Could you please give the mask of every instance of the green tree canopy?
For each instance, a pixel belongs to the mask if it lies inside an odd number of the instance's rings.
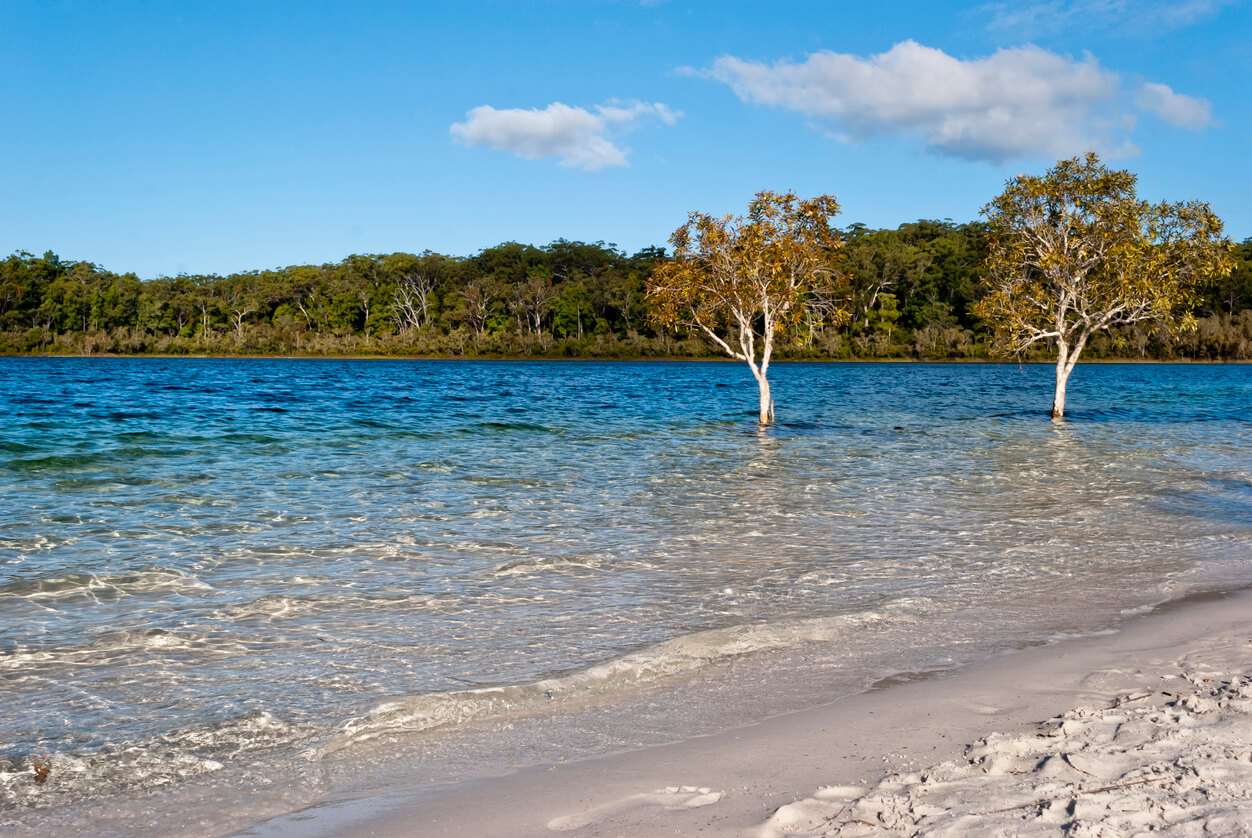
[[[844,321],[848,310],[836,302],[835,293],[843,281],[833,268],[842,240],[830,221],[840,211],[835,197],[827,195],[800,201],[794,193],[761,192],[751,201],[747,216],[718,218],[696,211],[671,237],[675,258],[656,267],[647,289],[653,321],[663,327],[680,327],[701,333],[728,356],[747,363],[760,388],[760,423],[772,423],[774,412],[767,375],[776,340],[798,326],[810,310],[821,309],[830,320]]]
[[[975,309],[990,327],[994,346],[1001,352],[1019,354],[1034,343],[1045,342],[1057,350],[1056,383],[1052,415],[1058,418],[1064,414],[1066,383],[1084,348],[1095,334],[1110,327],[1148,321],[1168,330],[1193,326],[1192,310],[1200,282],[1230,272],[1229,243],[1222,235],[1222,223],[1205,202],[1151,203],[1136,198],[1136,174],[1106,168],[1094,153],[1059,162],[1042,176],[1021,175],[1009,181],[1005,190],[983,209],[990,228],[990,252],[983,269],[988,292]]]

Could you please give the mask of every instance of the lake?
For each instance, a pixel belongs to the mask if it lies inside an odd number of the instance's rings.
[[[136,835],[230,830],[338,792],[440,783],[705,733],[861,691],[884,679],[919,677],[1069,634],[1099,631],[1172,598],[1252,584],[1252,366],[1082,365],[1072,376],[1065,423],[1050,422],[1052,367],[1040,365],[780,364],[770,369],[779,423],[756,425],[756,387],[743,364],[33,358],[0,359],[0,830],[60,829]],[[32,764],[51,765],[47,783],[33,782]]]

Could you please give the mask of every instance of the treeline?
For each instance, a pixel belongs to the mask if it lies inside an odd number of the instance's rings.
[[[382,355],[450,357],[705,357],[715,353],[698,337],[659,331],[649,324],[645,285],[654,267],[667,256],[663,248],[648,248],[629,256],[611,244],[560,240],[543,247],[508,242],[467,257],[422,254],[353,255],[337,263],[218,275],[182,275],[142,281],[132,273],[116,274],[90,263],[17,252],[0,264],[0,354]],[[781,357],[825,359],[973,359],[987,357],[986,333],[970,308],[982,292],[978,273],[987,250],[984,224],[923,220],[888,231],[853,225],[845,230],[842,260],[852,321],[839,328],[807,321],[781,353]],[[1203,360],[1252,358],[1252,241],[1237,245],[1235,273],[1206,290],[1197,311],[1198,329],[1173,339],[1144,327],[1113,331],[1087,350],[1087,357]]]

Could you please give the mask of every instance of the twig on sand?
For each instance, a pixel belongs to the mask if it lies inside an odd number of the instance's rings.
[[[839,811],[831,815],[824,816],[823,818],[826,822],[830,822],[835,820],[841,816],[847,811],[848,805],[845,804]]]
[[[1037,807],[1058,801],[1069,799],[1081,795],[1123,789],[1167,780],[1171,777],[1158,777],[1133,782],[1118,784],[1083,790],[1077,790],[1073,793],[1034,801],[1029,803],[989,811],[970,813],[975,816],[984,816]]]
[[[1085,775],[1094,777],[1095,775],[1081,768],[1074,763],[1069,754],[1062,754],[1061,757],[1065,763],[1075,770]]]
[[[1129,703],[1152,697],[1153,692],[1143,692],[1141,693],[1132,693],[1116,697],[1111,703],[1109,709],[1115,709]]]

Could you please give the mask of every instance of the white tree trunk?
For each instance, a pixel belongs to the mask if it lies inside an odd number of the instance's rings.
[[[713,343],[721,348],[726,354],[735,359],[745,361],[758,384],[760,395],[759,420],[761,424],[771,424],[774,420],[774,408],[767,377],[768,369],[772,354],[774,331],[768,324],[767,314],[767,326],[763,341],[763,350],[760,364],[755,359],[755,346],[756,336],[747,317],[739,317],[738,336],[739,350],[737,351],[707,326],[699,323],[699,327]]]
[[[765,328],[762,338],[762,356],[759,371],[754,365],[753,372],[757,379],[760,393],[759,423],[763,425],[774,423],[774,407],[767,376],[772,354],[774,335],[771,319],[771,315],[767,307]]]
[[[1055,374],[1055,391],[1051,415],[1053,419],[1063,419],[1067,382],[1072,366],[1067,366],[1067,347],[1062,343],[1058,348],[1058,357]]]
[[[770,386],[766,376],[762,373],[757,376],[760,395],[759,420],[761,424],[771,424],[774,420],[774,405],[770,393]]]
[[[1090,332],[1083,332],[1071,349],[1067,340],[1063,338],[1058,340],[1058,353],[1055,377],[1055,392],[1051,415],[1053,419],[1061,419],[1064,415],[1067,382],[1081,354],[1090,335]]]

